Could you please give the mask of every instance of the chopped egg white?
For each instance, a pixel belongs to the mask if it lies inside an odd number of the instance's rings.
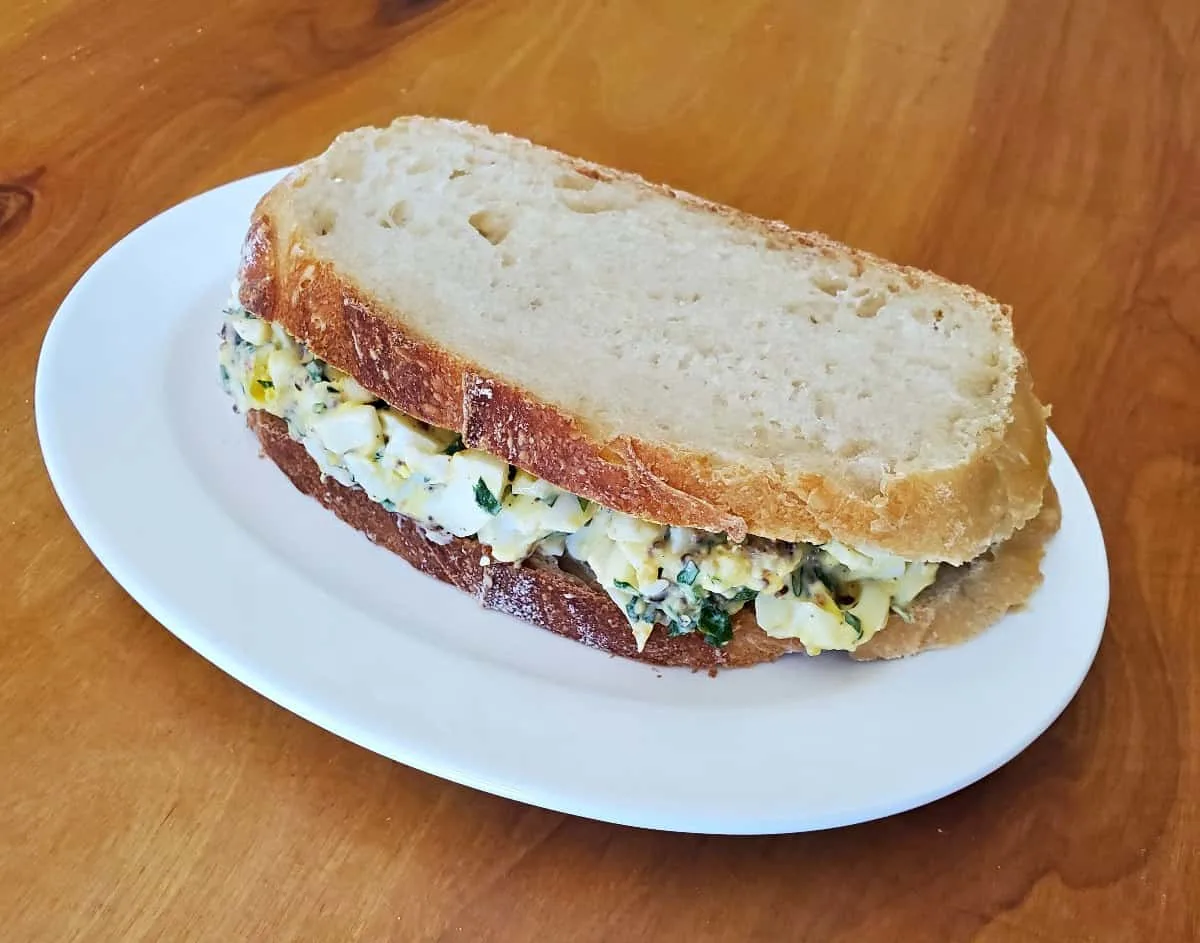
[[[382,444],[380,423],[377,411],[372,406],[345,403],[314,417],[311,424],[312,434],[319,439],[328,451],[341,455],[357,451],[374,451]]]
[[[905,573],[906,561],[901,558],[888,554],[867,554],[844,545],[836,541],[830,541],[821,545],[821,549],[838,563],[854,573],[857,579],[897,579]]]

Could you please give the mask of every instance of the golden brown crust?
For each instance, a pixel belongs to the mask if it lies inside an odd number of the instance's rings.
[[[661,627],[655,629],[640,654],[624,615],[596,584],[562,571],[549,561],[523,564],[480,563],[486,549],[477,540],[454,538],[444,545],[426,540],[418,524],[385,510],[362,491],[324,477],[301,444],[290,437],[284,421],[257,410],[249,413],[246,421],[259,438],[264,454],[274,461],[300,491],[312,497],[376,543],[396,553],[419,570],[476,597],[484,607],[513,616],[598,649],[651,664],[713,670],[722,667],[745,667],[805,650],[799,640],[770,638],[755,624],[752,606],[734,616],[734,639],[721,650],[710,645],[697,634],[669,637]],[[1045,510],[1022,532],[975,563],[948,573],[918,600],[911,625],[893,615],[885,629],[853,656],[860,659],[892,658],[966,640],[1002,616],[1009,608],[1022,603],[1041,581],[1039,564],[1045,542],[1058,527],[1058,503],[1051,487]]]
[[[627,436],[605,437],[566,413],[443,348],[407,325],[403,313],[389,310],[310,250],[290,212],[289,191],[307,172],[301,168],[271,190],[258,204],[244,247],[240,276],[242,304],[258,315],[277,322],[323,357],[397,408],[429,423],[461,432],[465,440],[576,494],[644,519],[726,533],[737,540],[748,532],[775,539],[820,542],[832,537],[855,547],[875,548],[911,558],[965,562],[1015,532],[1040,509],[1049,460],[1044,411],[1023,368],[1016,377],[1011,417],[1004,428],[985,438],[971,462],[931,474],[912,475],[868,484],[760,464],[752,465]],[[800,232],[620,172],[564,156],[563,161],[583,174],[631,181],[725,218],[783,245],[802,245],[859,267],[873,266],[896,278],[937,284],[992,309],[1008,328],[1006,311],[978,292],[841,245],[821,235]]]
[[[682,491],[704,495],[717,506],[737,509],[749,534],[818,543],[834,538],[852,546],[878,548],[908,559],[938,559],[963,564],[996,543],[1004,541],[1038,513],[1048,476],[1049,456],[1044,411],[1035,396],[1026,370],[1017,376],[1012,421],[980,449],[971,463],[937,473],[884,481],[880,489],[856,488],[844,480],[832,480],[819,475],[789,473],[765,464],[759,469],[724,466],[712,457],[640,442],[632,445],[648,469]],[[788,522],[788,531],[780,533],[781,521]]]
[[[675,489],[649,469],[638,454],[635,440],[623,436],[598,449],[571,417],[498,380],[467,373],[464,378],[463,437],[465,444],[499,455],[566,490],[639,517],[672,524],[691,522],[689,526],[725,533],[740,542],[747,534],[745,521],[683,491]],[[655,513],[643,514],[645,508],[654,509]],[[606,499],[616,495],[616,505]]]
[[[1045,504],[1037,516],[1011,538],[965,566],[955,568],[943,567],[934,586],[920,596],[912,609],[912,623],[905,623],[893,614],[886,628],[851,656],[860,660],[887,659],[901,657],[930,649],[959,644],[977,635],[1001,618],[1010,610],[1023,604],[1043,582],[1041,563],[1047,542],[1058,530],[1061,520],[1061,510],[1056,490],[1052,484],[1047,487]]]

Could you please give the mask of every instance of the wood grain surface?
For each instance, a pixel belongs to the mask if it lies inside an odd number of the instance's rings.
[[[1200,5],[1193,0],[741,0],[449,0],[445,2],[240,0],[225,8],[144,0],[9,0],[0,6],[0,687],[0,936],[5,940],[750,940],[1176,941],[1200,938],[1200,610],[1190,595],[1200,587]],[[48,321],[73,282],[117,238],[156,212],[214,185],[314,153],[339,130],[413,111],[474,119],[970,282],[1010,303],[1041,394],[1054,404],[1053,424],[1089,484],[1107,537],[1113,578],[1109,627],[1094,669],[1075,701],[1046,735],[1000,772],[947,800],[888,820],[828,833],[758,839],[719,839],[648,833],[540,811],[442,782],[355,748],[281,710],[204,662],[143,613],[104,572],[67,522],[41,466],[31,407],[36,356]]]

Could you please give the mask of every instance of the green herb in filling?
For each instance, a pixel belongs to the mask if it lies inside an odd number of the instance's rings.
[[[462,451],[466,448],[462,440],[461,435],[457,435],[451,443],[449,443],[443,451],[443,454],[450,456],[454,455]]]
[[[814,584],[819,584],[827,587],[830,581],[814,558],[809,557],[803,561],[797,569],[792,572],[790,579],[790,584],[793,594],[801,598],[805,598],[811,595],[808,588]]]
[[[861,640],[864,635],[861,620],[854,614],[848,611],[842,613],[844,620],[855,630],[857,639]]]
[[[699,573],[699,566],[690,558],[685,561],[675,580],[680,584],[690,586],[694,583]]]
[[[501,503],[491,491],[482,477],[478,479],[474,489],[474,494],[477,505],[491,515],[498,515],[501,510]]]
[[[727,644],[732,638],[732,627],[730,615],[710,600],[706,600],[702,607],[699,622],[699,629],[701,633],[709,643],[717,647]]]

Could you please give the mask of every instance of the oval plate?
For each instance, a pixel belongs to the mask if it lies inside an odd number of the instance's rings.
[[[253,203],[281,174],[273,171],[218,188],[163,213],[121,240],[88,271],[66,298],[46,335],[37,373],[35,414],[47,470],[71,520],[104,566],[150,614],[205,658],[271,700],[354,743],[440,777],[549,809],[641,827],[707,833],[779,833],[847,825],[906,810],[960,789],[1010,760],[1048,727],[1078,690],[1100,643],[1108,602],[1108,568],[1098,519],[1079,475],[1053,435],[1051,473],[1062,500],[1063,524],[1044,558],[1045,584],[1027,606],[966,645],[897,662],[856,664],[841,656],[797,657],[717,676],[653,668],[597,652],[533,626],[479,608],[473,599],[410,568],[295,491],[273,464],[260,460],[256,441],[217,385],[215,351],[220,317]]]

